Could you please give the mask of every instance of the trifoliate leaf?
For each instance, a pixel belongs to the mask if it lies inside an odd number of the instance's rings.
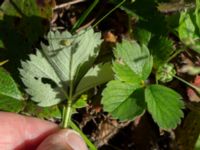
[[[145,90],[145,100],[147,104],[147,108],[148,110],[151,114],[154,120],[159,126],[161,128],[167,129],[176,128],[176,127],[181,121],[181,117],[183,117],[183,113],[181,109],[185,106],[184,105],[183,101],[181,101],[182,98],[180,94],[171,89],[161,85],[149,85]]]
[[[179,36],[179,37],[184,44],[199,53],[200,53],[200,33],[198,29],[197,28],[194,17],[193,13],[190,13],[186,11],[182,12],[180,17],[178,30]]]
[[[109,63],[104,63],[106,64],[102,64],[96,65],[97,66],[91,68],[82,79],[78,85],[76,89],[76,93],[79,94],[84,92],[90,89],[91,88],[104,83],[113,79],[113,72],[111,66],[111,64]]]
[[[174,52],[173,42],[172,40],[167,38],[168,37],[160,37],[154,36],[156,37],[152,38],[149,44],[149,48],[154,59],[153,58],[154,62],[154,65],[156,68],[164,64],[170,57]]]
[[[137,89],[140,88],[140,85],[136,84],[135,85],[122,82],[117,80],[112,80],[114,81],[110,81],[107,85],[107,88],[103,91],[102,95],[103,95],[102,103],[105,111],[109,112],[113,117],[119,119],[123,121],[126,120],[132,120],[143,113],[145,108],[144,93],[142,89]]]
[[[15,82],[9,74],[1,67],[0,68],[0,110],[16,112],[19,112],[23,107],[24,103],[22,95],[17,86]]]
[[[138,75],[144,80],[147,79],[147,78],[151,72],[152,67],[153,63],[152,57],[149,53],[149,52],[148,48],[144,45],[140,46],[137,42],[133,41],[131,41],[123,40],[122,43],[118,44],[115,50],[115,56],[119,61],[120,59],[129,66],[132,71],[133,71]]]
[[[115,61],[114,63],[113,61],[113,70],[115,74],[116,79],[121,80],[119,81],[123,81],[131,84],[140,83],[142,80],[139,75],[138,75],[134,72],[131,70],[129,66],[122,62],[120,63],[119,61]]]
[[[22,69],[20,69],[20,73],[22,77],[22,80],[27,88],[26,91],[32,96],[32,100],[38,103],[39,106],[51,106],[57,104],[62,100],[68,98],[68,89],[73,87],[69,87],[69,82],[72,82],[73,85],[75,81],[75,77],[83,77],[89,69],[94,59],[98,53],[98,48],[101,42],[99,33],[95,33],[91,28],[73,36],[67,31],[61,33],[57,31],[55,32],[50,31],[47,38],[49,45],[42,44],[42,52],[38,50],[36,55],[30,55],[30,60],[22,63]],[[67,43],[63,44],[63,40],[68,41]],[[93,60],[90,62],[91,58]]]

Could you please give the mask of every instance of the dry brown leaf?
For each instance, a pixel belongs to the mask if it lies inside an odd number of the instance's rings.
[[[200,96],[194,89],[190,88],[187,89],[187,94],[189,98],[190,101],[195,102],[200,102]],[[200,87],[200,76],[198,76],[200,75],[196,76],[194,81],[193,84],[198,87]]]
[[[106,42],[115,43],[117,42],[117,36],[115,35],[110,31],[109,31],[105,33],[104,34],[104,39]]]

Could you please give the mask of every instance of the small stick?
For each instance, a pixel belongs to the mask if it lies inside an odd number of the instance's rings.
[[[95,18],[93,19],[78,29],[76,31],[77,33],[86,28],[90,26],[96,19]]]
[[[58,5],[53,8],[53,10],[55,10],[67,7],[71,5],[75,4],[86,1],[87,0],[74,0],[69,2],[68,2]]]

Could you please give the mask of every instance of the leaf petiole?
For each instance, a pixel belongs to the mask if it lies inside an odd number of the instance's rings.
[[[64,106],[63,109],[63,115],[62,119],[63,117],[62,126],[60,127],[64,128],[68,128],[70,120],[71,120],[71,112],[72,108],[71,104],[72,106],[71,101],[68,101],[67,106]]]
[[[196,90],[196,92],[200,93],[200,88],[199,88],[196,86],[190,83],[179,77],[175,75],[174,77],[180,81],[184,83],[189,86],[195,90]]]

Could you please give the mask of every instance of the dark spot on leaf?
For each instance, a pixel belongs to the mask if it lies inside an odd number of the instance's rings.
[[[35,80],[38,80],[38,77],[34,77]]]
[[[49,85],[53,88],[57,87],[57,84],[52,80],[48,78],[42,78],[42,80],[41,81],[45,84],[51,84]]]
[[[134,59],[134,62],[138,62],[144,60],[142,59],[147,59],[148,57],[148,55],[144,55],[146,56],[137,57],[139,58]]]

